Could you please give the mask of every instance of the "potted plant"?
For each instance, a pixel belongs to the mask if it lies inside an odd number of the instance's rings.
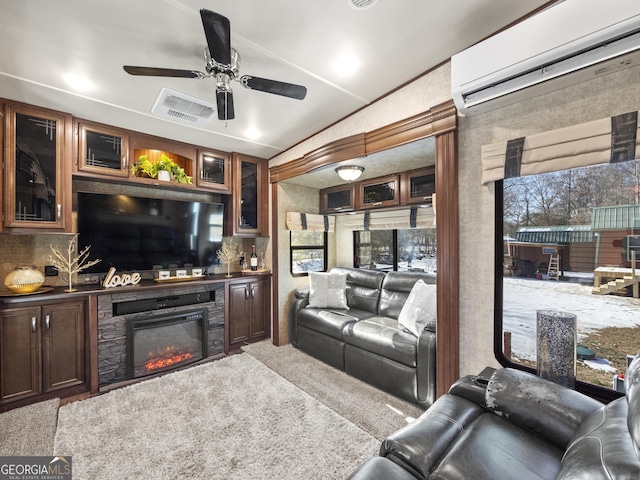
[[[141,155],[138,160],[131,167],[131,171],[135,176],[139,172],[151,178],[159,178],[159,171],[165,171],[169,172],[169,177],[173,179],[176,182],[186,184],[192,184],[192,177],[187,175],[186,174],[185,170],[164,154],[162,154],[160,159],[156,162],[149,161],[146,155]]]

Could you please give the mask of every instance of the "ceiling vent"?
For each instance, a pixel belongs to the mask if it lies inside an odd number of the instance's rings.
[[[211,120],[215,113],[215,105],[180,92],[163,87],[152,109],[152,113],[160,117],[180,121],[183,123],[198,126],[206,126]]]
[[[349,4],[353,9],[358,10],[364,10],[372,7],[377,4],[379,0],[347,0]]]

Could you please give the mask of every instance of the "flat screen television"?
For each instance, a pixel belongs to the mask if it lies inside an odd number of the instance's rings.
[[[223,204],[146,198],[118,195],[78,192],[77,222],[79,250],[90,244],[90,259],[101,258],[103,260],[83,273],[107,272],[113,266],[118,271],[138,271],[184,267],[207,267],[220,264],[215,253],[222,245]]]

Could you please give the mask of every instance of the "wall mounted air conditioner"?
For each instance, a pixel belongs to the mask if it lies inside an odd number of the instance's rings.
[[[484,112],[619,70],[640,64],[640,0],[566,0],[514,26],[453,56],[451,60],[452,95],[459,112],[471,114]]]

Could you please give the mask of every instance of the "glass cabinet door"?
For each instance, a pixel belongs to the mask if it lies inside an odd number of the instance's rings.
[[[233,191],[232,196],[233,216],[226,217],[230,220],[226,229],[228,235],[249,236],[268,236],[268,183],[266,161],[259,158],[240,154],[233,154]]]
[[[8,104],[6,108],[7,135],[5,177],[5,227],[20,227],[56,229],[65,227],[65,217],[69,215],[70,195],[65,203],[65,189],[70,190],[70,177],[67,179],[64,154],[69,151],[68,135],[65,129],[70,119],[66,115],[26,106],[22,107]]]
[[[321,213],[333,213],[350,211],[354,210],[355,203],[354,200],[355,195],[354,194],[355,188],[354,184],[350,184],[346,185],[341,185],[321,190],[320,194],[321,198]]]
[[[432,204],[432,195],[436,192],[435,175],[435,167],[427,167],[427,168],[406,172],[402,174],[402,204]]]
[[[231,175],[230,156],[226,153],[209,150],[198,150],[198,163],[197,186],[222,193],[230,193],[231,189]]]
[[[123,131],[105,126],[101,126],[80,122],[78,126],[78,157],[77,162],[78,170],[113,176],[128,177],[128,135]]]
[[[258,165],[250,162],[242,161],[240,170],[241,182],[241,190],[240,213],[239,225],[240,229],[258,229]]]
[[[399,188],[399,178],[395,174],[390,176],[382,177],[359,183],[358,209],[363,209],[397,205],[400,203]]]

